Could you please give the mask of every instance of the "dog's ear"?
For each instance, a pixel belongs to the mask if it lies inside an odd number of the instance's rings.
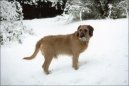
[[[77,31],[80,29],[81,25],[77,28]]]
[[[79,37],[79,32],[77,31],[75,31],[74,35],[75,33],[75,36]]]
[[[77,36],[78,38],[79,34],[79,30],[81,26],[81,25],[76,29],[78,30],[74,33],[76,37]]]
[[[92,26],[88,25],[87,26],[89,30],[89,35],[92,36],[93,36],[93,34],[94,28]]]

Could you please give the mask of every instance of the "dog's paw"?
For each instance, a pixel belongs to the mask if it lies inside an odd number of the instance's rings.
[[[72,67],[76,70],[80,69],[77,67],[76,67]]]
[[[77,67],[73,69],[77,70],[80,68]]]
[[[45,74],[48,75],[52,72],[50,71],[45,71]]]

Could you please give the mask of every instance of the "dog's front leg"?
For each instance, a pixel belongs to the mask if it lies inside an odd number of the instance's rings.
[[[76,71],[78,68],[78,61],[79,55],[73,55],[72,62],[73,60],[72,66]]]

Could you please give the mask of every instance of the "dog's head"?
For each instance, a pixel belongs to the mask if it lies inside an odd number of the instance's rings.
[[[94,28],[92,26],[88,25],[80,25],[77,30],[77,35],[81,41],[89,41],[90,37],[94,36],[93,35]]]

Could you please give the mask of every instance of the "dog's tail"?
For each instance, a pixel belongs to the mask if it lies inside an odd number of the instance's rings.
[[[25,57],[22,59],[29,60],[34,59],[39,51],[41,43],[41,40],[39,40],[36,45],[34,53],[29,57]]]

